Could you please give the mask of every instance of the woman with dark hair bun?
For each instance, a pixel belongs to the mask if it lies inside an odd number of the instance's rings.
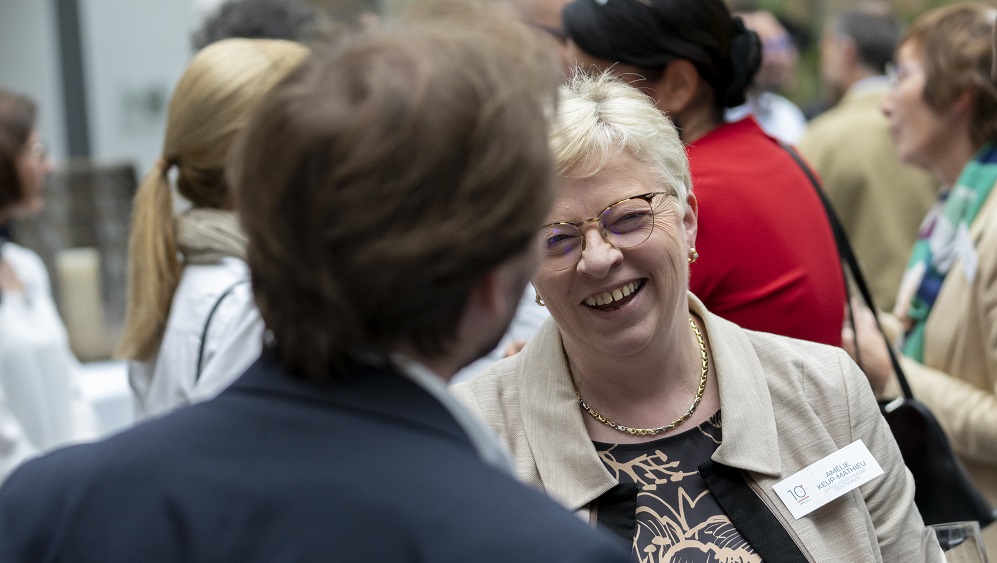
[[[564,7],[563,17],[569,52],[583,69],[610,70],[643,91],[676,125],[687,148],[695,191],[700,207],[697,243],[698,260],[691,270],[690,288],[711,311],[746,328],[840,346],[840,334],[844,313],[845,291],[833,235],[818,196],[804,171],[776,140],[766,135],[751,116],[735,123],[724,123],[724,109],[743,103],[746,91],[762,60],[758,37],[731,14],[722,0],[576,0]]]
[[[34,101],[0,87],[0,482],[24,459],[57,446],[94,437],[97,432],[97,422],[92,408],[80,393],[77,380],[77,361],[70,350],[66,330],[56,311],[45,266],[36,253],[10,241],[13,222],[37,214],[43,207],[42,189],[45,178],[51,171],[52,163],[38,137],[35,125],[37,112]]]

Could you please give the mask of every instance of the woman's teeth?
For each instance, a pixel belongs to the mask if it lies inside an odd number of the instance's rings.
[[[606,305],[619,301],[637,291],[641,285],[642,282],[640,280],[627,283],[609,292],[605,292],[593,295],[584,300],[585,304],[591,307]]]

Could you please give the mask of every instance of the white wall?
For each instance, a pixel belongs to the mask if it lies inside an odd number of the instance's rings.
[[[47,0],[0,0],[0,86],[31,97],[39,106],[38,128],[41,139],[58,160],[66,154],[63,114],[62,88],[57,39],[57,28],[54,3]]]
[[[218,7],[227,0],[193,0],[193,5],[198,24],[216,11]]]
[[[84,47],[83,58],[85,69],[93,158],[103,162],[130,161],[136,165],[139,178],[149,169],[160,155],[167,105],[174,86],[191,56],[190,37],[196,23],[194,2],[171,0],[80,0],[80,16]]]
[[[217,6],[220,0],[78,0],[82,40],[82,54],[92,157],[97,162],[132,162],[140,177],[154,162],[160,152],[167,104],[173,87],[191,57],[190,36],[205,14]],[[39,132],[58,163],[67,154],[57,18],[54,0],[0,0],[0,85],[32,97],[39,104]]]

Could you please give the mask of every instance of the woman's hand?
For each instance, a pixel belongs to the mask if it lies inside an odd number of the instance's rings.
[[[854,329],[850,322],[846,310],[846,318],[842,331],[842,346],[852,358],[860,365],[867,377],[874,392],[877,396],[881,395],[888,382],[895,376],[886,342],[880,333],[873,313],[863,304],[857,300],[853,298],[852,305]],[[859,336],[856,342],[856,332]]]

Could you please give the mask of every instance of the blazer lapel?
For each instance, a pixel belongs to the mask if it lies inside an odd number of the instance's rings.
[[[712,457],[715,462],[731,467],[775,477],[782,473],[782,464],[773,407],[766,383],[766,377],[756,352],[741,329],[728,321],[707,312],[699,299],[689,293],[689,308],[704,320],[713,360],[719,383],[721,409],[723,421],[723,440]]]
[[[519,378],[524,430],[535,460],[541,481],[546,493],[571,510],[579,510],[618,484],[598,457],[586,430],[563,356],[561,338],[553,319],[548,319],[522,352],[524,356],[518,364],[521,368],[526,367],[530,373],[521,374]],[[530,376],[541,372],[543,377]]]
[[[997,187],[995,187],[988,196],[969,229],[969,235],[974,243],[978,243],[982,237],[984,230],[991,222],[990,215],[994,214],[994,209],[997,209]]]

